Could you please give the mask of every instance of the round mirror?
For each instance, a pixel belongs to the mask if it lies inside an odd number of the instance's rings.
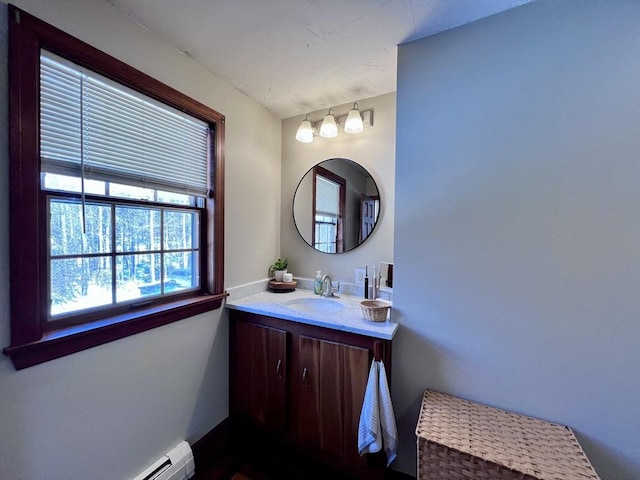
[[[377,186],[371,175],[361,166],[354,161],[342,158],[335,158],[318,163],[305,174],[298,185],[293,199],[293,215],[297,230],[306,243],[317,250],[326,253],[342,253],[352,250],[364,242],[372,233],[378,219],[380,210],[380,198]]]

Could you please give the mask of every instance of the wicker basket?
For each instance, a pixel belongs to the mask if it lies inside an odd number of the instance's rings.
[[[390,305],[384,302],[375,300],[366,300],[361,302],[361,307],[364,317],[367,321],[378,322],[382,322],[386,321],[390,307]]]
[[[427,391],[424,396],[416,433],[418,437],[418,480],[456,480],[469,479],[514,480],[600,480],[572,432],[568,427],[497,409],[433,391]]]

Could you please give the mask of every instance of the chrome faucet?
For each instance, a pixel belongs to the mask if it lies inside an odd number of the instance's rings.
[[[322,291],[321,295],[324,297],[334,297],[334,292],[337,292],[339,289],[339,287],[335,288],[332,286],[332,282],[330,276],[325,274],[322,278]]]

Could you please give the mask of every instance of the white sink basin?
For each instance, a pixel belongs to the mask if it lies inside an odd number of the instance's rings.
[[[308,313],[332,313],[337,312],[345,308],[343,304],[333,299],[321,297],[316,298],[304,298],[291,300],[283,304],[288,308],[299,312]]]

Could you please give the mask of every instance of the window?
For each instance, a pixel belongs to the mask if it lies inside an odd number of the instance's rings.
[[[199,247],[200,215],[207,193],[207,175],[209,127],[206,123],[162,104],[45,50],[40,51],[40,132],[41,187],[46,193],[48,224],[49,321],[86,319],[82,312],[94,312],[101,317],[118,305],[148,303],[148,298],[176,295],[184,291],[200,289]]]
[[[223,158],[224,118],[220,114],[16,8],[9,5],[10,120],[11,310],[12,345],[4,350],[20,369],[219,307],[225,295],[223,285]]]
[[[346,183],[345,179],[321,167],[314,167],[313,228],[313,248],[326,253],[340,253],[344,251],[343,228]]]

